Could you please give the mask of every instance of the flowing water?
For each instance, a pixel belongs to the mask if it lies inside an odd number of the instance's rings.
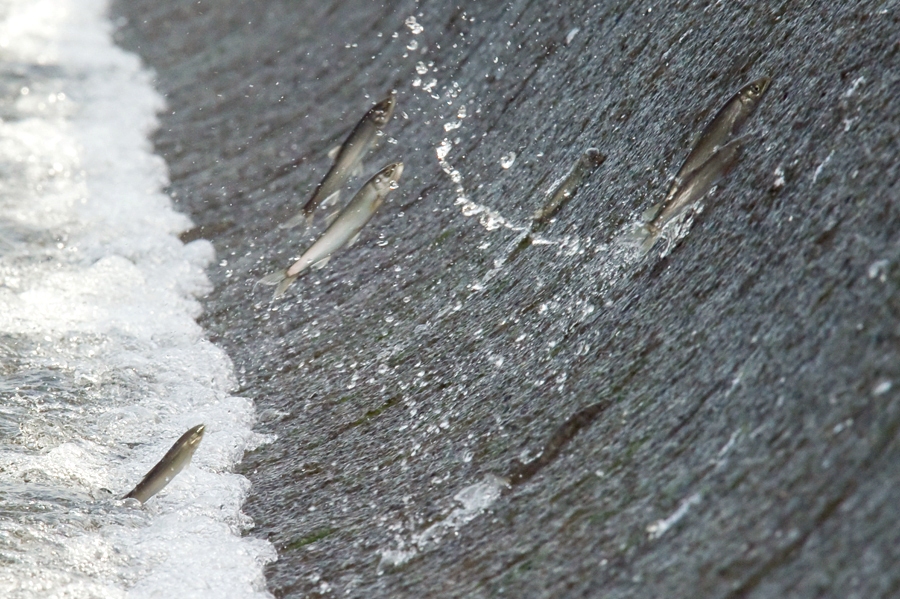
[[[5,0],[2,38],[3,130],[2,313],[2,581],[11,596],[374,597],[888,597],[899,593],[900,458],[900,2],[864,2],[482,2],[239,0],[115,0],[107,22],[100,2]],[[403,178],[354,246],[298,280],[280,300],[257,280],[297,258],[325,224],[304,231],[278,228],[299,210],[330,165],[329,156],[369,107],[393,90],[397,113],[342,195],[344,202],[382,164],[403,160]],[[703,126],[738,88],[766,74],[774,83],[740,134],[749,136],[737,166],[646,256],[635,250],[641,215],[660,200]],[[187,428],[201,421],[209,427],[191,466],[143,509],[117,501]],[[549,223],[531,231],[530,218],[589,146],[607,157]]]

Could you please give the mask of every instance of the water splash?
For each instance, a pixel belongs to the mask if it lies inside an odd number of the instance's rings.
[[[489,508],[501,495],[503,490],[508,487],[507,481],[494,475],[488,475],[477,483],[465,487],[452,496],[458,506],[453,509],[442,519],[431,525],[422,532],[414,533],[407,538],[399,534],[395,539],[397,547],[382,550],[378,571],[382,574],[386,567],[395,567],[405,563],[419,554],[436,549],[448,534],[455,533],[462,527]]]

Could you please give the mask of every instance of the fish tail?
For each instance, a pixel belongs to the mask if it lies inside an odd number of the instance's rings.
[[[298,275],[287,276],[285,272],[284,278],[279,282],[273,295],[273,300],[274,300],[282,296],[287,289],[298,277]]]
[[[312,224],[312,214],[306,214],[305,211],[301,211],[289,220],[279,225],[279,228],[284,229],[290,229],[298,226],[302,224],[308,226]]]
[[[287,277],[287,273],[286,269],[282,269],[269,274],[262,278],[257,281],[256,284],[269,285],[278,285]]]
[[[288,275],[286,268],[272,273],[264,277],[257,281],[257,284],[269,285],[273,285],[277,286],[273,295],[273,300],[278,298],[283,295],[286,289],[298,278],[299,274],[292,275]]]
[[[638,254],[641,256],[645,255],[652,249],[659,237],[661,232],[659,227],[651,223],[643,223],[634,227],[629,235],[633,241],[638,247]]]

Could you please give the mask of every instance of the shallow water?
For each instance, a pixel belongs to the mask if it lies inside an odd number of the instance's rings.
[[[199,226],[183,239],[209,238],[218,252],[201,322],[234,362],[241,390],[260,410],[259,431],[279,438],[246,456],[242,468],[253,484],[245,508],[256,524],[249,535],[272,542],[279,555],[266,569],[268,587],[277,597],[336,596],[365,597],[658,597],[887,597],[900,586],[896,564],[898,369],[898,82],[897,3],[772,3],[466,2],[451,6],[408,1],[325,3],[228,1],[194,4],[153,0],[117,1],[118,41],[146,59],[168,104],[154,143],[171,169],[171,197]],[[400,158],[406,165],[401,185],[352,247],[300,281],[275,304],[256,279],[291,262],[313,238],[277,228],[300,207],[329,166],[327,155],[369,107],[391,89],[398,91],[398,111],[365,171]],[[644,258],[629,250],[628,231],[663,194],[703,125],[737,89],[763,74],[774,77],[772,88],[743,132],[752,136],[737,167],[678,229]],[[588,146],[608,156],[554,220],[526,244],[528,223],[546,193]]]

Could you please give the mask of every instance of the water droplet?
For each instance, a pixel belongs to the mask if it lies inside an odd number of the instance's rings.
[[[417,35],[423,32],[424,28],[419,24],[417,22],[415,16],[411,16],[406,19],[404,23],[410,30],[413,35]]]
[[[440,143],[436,150],[437,157],[439,161],[443,161],[446,157],[451,149],[452,149],[452,145],[449,140],[445,139]]]
[[[878,396],[882,395],[886,393],[891,390],[892,386],[892,381],[886,380],[877,384],[873,390],[873,395]]]
[[[413,51],[417,49],[418,48],[418,44],[417,40],[413,39],[406,46],[407,50]]]
[[[415,69],[417,73],[417,74],[422,75],[426,74],[429,70],[427,66],[421,61],[419,61],[416,66]]]
[[[469,217],[477,215],[483,211],[483,207],[477,204],[466,201],[463,206],[462,211],[463,215]],[[465,198],[458,198],[456,203],[459,203],[459,200]]]
[[[500,160],[500,164],[503,169],[508,169],[512,166],[515,161],[516,157],[516,152],[510,152],[502,156]]]
[[[885,259],[874,261],[868,268],[868,277],[871,279],[878,279],[881,283],[886,282],[888,269],[889,265],[889,261]]]

